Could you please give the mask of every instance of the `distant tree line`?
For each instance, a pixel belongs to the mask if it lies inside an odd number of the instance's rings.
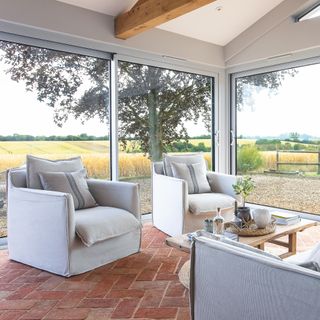
[[[0,141],[94,141],[109,140],[109,136],[98,136],[88,135],[84,133],[83,134],[77,135],[70,135],[62,136],[58,135],[42,136],[24,135],[18,134],[8,135],[6,136],[0,135]]]
[[[319,149],[320,145],[320,141],[300,140],[296,140],[286,139],[281,141],[280,139],[258,139],[255,143],[256,146],[259,151],[263,151],[288,150],[306,150],[315,151]]]
[[[172,145],[166,147],[165,151],[168,152],[209,152],[211,151],[211,147],[210,146],[206,146],[203,142],[201,142],[196,145],[189,142],[179,141],[175,142],[173,142]],[[200,139],[202,138],[197,138]]]

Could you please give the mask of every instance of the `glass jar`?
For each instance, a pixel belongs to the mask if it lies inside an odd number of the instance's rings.
[[[224,219],[221,215],[221,209],[219,208],[217,208],[217,214],[213,219],[213,232],[216,234],[223,235],[224,233]]]

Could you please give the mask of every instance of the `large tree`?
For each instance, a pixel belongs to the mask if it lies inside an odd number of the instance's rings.
[[[203,76],[187,73],[171,71],[159,68],[125,62],[121,62],[119,70],[120,74],[119,103],[120,139],[124,145],[128,137],[139,140],[143,151],[150,154],[152,160],[157,160],[161,159],[163,151],[175,141],[180,140],[188,140],[189,136],[185,123],[192,121],[196,124],[199,120],[203,121],[208,131],[210,131],[211,123],[211,83],[210,78]]]

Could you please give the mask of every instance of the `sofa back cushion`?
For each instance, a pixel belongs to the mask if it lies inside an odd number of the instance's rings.
[[[206,176],[206,171],[202,164],[200,163],[189,164],[172,162],[171,165],[173,176],[176,178],[182,179],[186,181],[188,186],[188,193],[191,194],[207,193],[212,192]]]
[[[207,169],[207,165],[205,160],[203,154],[199,153],[195,154],[191,154],[175,155],[164,154],[163,159],[164,167],[164,171],[165,175],[173,177],[172,165],[173,161],[174,163],[178,163],[191,164],[200,163],[204,171],[208,170]]]
[[[46,159],[35,157],[27,154],[27,187],[34,189],[42,189],[42,185],[40,180],[39,173],[50,172],[73,172],[78,171],[83,169],[83,165],[80,157],[70,158],[71,159],[53,160]]]
[[[75,210],[88,208],[95,207],[97,204],[95,200],[89,190],[88,185],[86,181],[86,170],[82,168],[82,170],[74,172],[49,172],[39,173],[40,178],[43,189],[47,190],[54,191],[62,192],[71,194],[74,204]]]

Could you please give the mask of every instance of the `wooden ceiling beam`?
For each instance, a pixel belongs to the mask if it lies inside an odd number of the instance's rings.
[[[169,21],[183,15],[215,1],[217,0],[139,0],[129,11],[118,16],[115,20],[115,35],[116,37],[124,40]]]

